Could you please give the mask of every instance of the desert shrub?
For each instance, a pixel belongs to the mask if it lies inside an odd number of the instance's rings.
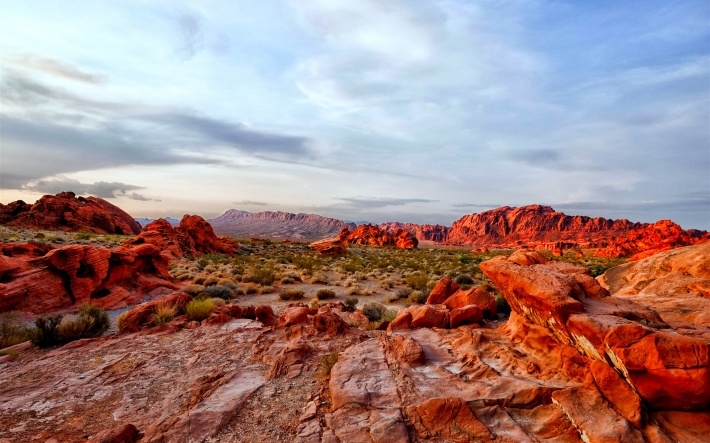
[[[417,272],[410,274],[405,278],[406,284],[410,287],[415,290],[425,291],[427,289],[427,285],[429,281],[427,275]]]
[[[259,293],[262,294],[268,294],[276,292],[276,288],[274,286],[268,285],[269,286],[264,286],[259,288]]]
[[[213,276],[209,276],[204,280],[203,285],[206,287],[217,285],[220,279],[217,277]]]
[[[408,301],[413,304],[421,304],[425,303],[428,297],[428,293],[421,291],[412,291],[407,298]]]
[[[495,298],[496,304],[496,312],[508,315],[511,311],[511,309],[506,299],[500,294],[496,294]]]
[[[290,289],[282,290],[279,295],[280,300],[295,300],[302,299],[304,295],[304,291],[303,291],[299,289],[292,288]]]
[[[380,282],[380,287],[385,290],[387,290],[393,287],[395,284],[394,280],[389,278],[386,278]]]
[[[9,313],[0,314],[0,349],[24,342],[33,339],[35,331],[34,328],[24,326],[17,316]]]
[[[247,295],[251,295],[258,294],[259,290],[257,287],[252,286],[248,286],[245,291],[246,296]]]
[[[258,267],[252,271],[252,273],[243,277],[243,281],[248,282],[252,282],[257,283],[264,286],[272,285],[275,280],[274,268],[270,267]]]
[[[207,298],[218,298],[222,299],[227,300],[231,299],[234,295],[234,290],[226,286],[221,286],[215,285],[213,286],[209,286],[205,287],[203,292],[208,294],[210,296]]]
[[[78,240],[88,240],[92,238],[93,238],[93,234],[90,232],[86,231],[82,231],[82,232],[77,233],[75,237]]]
[[[128,315],[129,311],[125,311],[120,314],[119,315],[116,320],[116,324],[119,331],[120,332],[122,333],[124,329],[125,325],[125,321]]]
[[[396,297],[402,299],[407,298],[411,295],[410,294],[414,292],[413,290],[409,288],[404,288],[406,289],[401,289],[396,292]]]
[[[344,300],[345,310],[348,312],[354,312],[359,301],[358,298],[353,297],[349,297]]]
[[[366,303],[362,309],[363,314],[372,322],[375,321],[380,321],[386,309],[384,306],[378,303]]]
[[[178,311],[177,306],[166,302],[162,302],[155,306],[155,314],[153,322],[157,326],[166,323],[170,322],[176,316]]]
[[[193,297],[197,296],[197,295],[205,290],[205,287],[201,285],[197,284],[190,284],[183,288],[182,291]]]
[[[385,300],[388,303],[394,303],[398,302],[400,298],[395,294],[394,294],[386,297]]]
[[[196,299],[189,302],[186,306],[186,314],[189,320],[201,321],[209,317],[213,311],[214,307],[213,303],[208,299],[200,300]]]
[[[352,286],[354,287],[350,287],[346,290],[346,294],[350,296],[353,295],[359,295],[360,293],[360,288],[357,286]]]
[[[330,373],[333,366],[337,363],[338,359],[338,352],[334,351],[323,355],[321,358],[320,372],[323,377],[327,377]]]
[[[309,308],[318,310],[317,309],[320,307],[318,298],[315,297],[311,299],[311,300],[309,303]]]
[[[474,281],[472,277],[468,274],[459,274],[454,278],[454,282],[460,285],[473,285]]]
[[[90,304],[85,304],[80,307],[76,317],[67,316],[62,319],[58,327],[59,336],[62,341],[71,341],[76,339],[101,336],[110,326],[110,319],[106,311],[102,308],[98,306]]]
[[[309,281],[310,284],[320,284],[327,285],[330,283],[325,275],[321,273],[316,273]]]
[[[317,299],[322,300],[327,299],[334,298],[336,295],[334,291],[329,289],[321,289],[317,291],[316,296]]]
[[[213,306],[218,307],[225,306],[226,304],[225,300],[221,298],[213,298],[209,299]]]
[[[201,259],[197,260],[197,264],[200,269],[204,269],[207,265],[208,267],[209,261],[205,258],[199,258]]]
[[[281,279],[281,283],[284,284],[294,284],[295,282],[295,280],[293,278],[289,277],[284,277]]]
[[[381,317],[381,321],[389,322],[393,321],[396,317],[398,312],[398,310],[394,309],[386,309],[383,313]]]
[[[202,291],[194,297],[194,299],[199,300],[206,300],[211,298],[211,294],[210,293],[206,291]]]
[[[37,332],[33,341],[37,346],[44,347],[52,346],[57,344],[60,342],[60,338],[57,329],[64,316],[61,314],[55,314],[51,315],[38,317],[35,321]]]
[[[205,280],[205,276],[201,275],[198,275],[192,280],[193,284],[197,285],[201,285],[203,284]]]
[[[34,236],[35,239],[45,239],[45,234],[41,232],[37,232]]]

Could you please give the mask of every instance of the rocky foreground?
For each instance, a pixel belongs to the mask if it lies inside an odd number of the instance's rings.
[[[49,352],[27,350],[1,369],[0,379],[0,441],[113,441],[169,442],[202,441],[245,442],[272,441],[321,442],[617,442],[703,442],[710,433],[710,324],[706,313],[710,311],[710,244],[677,249],[611,270],[598,282],[581,269],[565,263],[553,263],[530,251],[482,262],[481,268],[500,289],[513,310],[508,321],[483,320],[479,315],[471,324],[451,328],[454,309],[478,299],[489,300],[481,291],[460,291],[445,281],[420,312],[403,311],[386,332],[365,331],[348,326],[357,323],[357,315],[339,311],[336,306],[316,310],[295,306],[274,317],[269,308],[222,307],[201,323],[189,322],[182,315],[166,325],[152,327],[148,305],[139,305],[126,317],[136,332],[73,343]],[[185,294],[177,292],[167,297],[184,298]]]

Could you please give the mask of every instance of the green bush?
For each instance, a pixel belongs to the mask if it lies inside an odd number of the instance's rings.
[[[257,283],[263,286],[267,286],[272,285],[276,278],[274,273],[274,269],[270,267],[262,267],[254,269],[251,274],[244,277],[242,281],[248,282],[252,282]]]
[[[183,288],[182,291],[193,297],[196,297],[197,295],[205,290],[205,287],[201,285],[197,284],[190,284]]]
[[[196,299],[189,302],[186,306],[186,314],[189,320],[201,321],[209,317],[214,309],[213,303],[208,299],[200,300]]]
[[[396,317],[397,316],[398,310],[394,309],[386,309],[382,315],[381,318],[382,321],[389,322],[393,321]]]
[[[454,278],[454,282],[460,285],[473,285],[474,281],[472,277],[468,274],[459,274]]]
[[[37,332],[33,340],[33,343],[40,347],[49,347],[57,344],[61,341],[57,330],[59,325],[62,320],[63,316],[62,314],[53,314],[53,315],[38,317],[35,321]]]
[[[204,292],[210,295],[209,299],[210,298],[220,298],[224,300],[228,300],[234,297],[234,290],[226,286],[221,286],[217,285],[215,286],[208,286],[204,288]]]
[[[35,322],[37,330],[32,342],[41,347],[47,347],[83,338],[97,337],[103,334],[110,326],[110,320],[108,315],[105,310],[95,305],[86,304],[81,306],[78,312],[75,316],[65,316],[61,314],[56,314],[49,316],[37,318]]]
[[[338,353],[335,351],[325,354],[321,357],[321,361],[320,372],[322,376],[327,377],[330,373],[333,367],[338,361]]]
[[[407,299],[410,303],[415,304],[424,304],[426,301],[428,297],[428,293],[421,291],[412,291],[410,295],[409,295]]]
[[[210,276],[205,279],[203,285],[206,287],[217,285],[220,279],[219,278],[214,276]]]
[[[334,298],[336,295],[334,291],[329,289],[319,289],[316,294],[316,298],[319,300]]]
[[[176,316],[178,311],[177,306],[163,302],[158,304],[155,308],[155,314],[153,322],[157,326],[172,321],[175,316]]]
[[[386,310],[384,306],[378,303],[366,303],[362,309],[363,314],[367,317],[369,321],[373,322],[376,321],[380,321],[382,317]]]
[[[282,300],[295,300],[302,299],[304,295],[304,291],[303,291],[299,289],[291,288],[293,289],[288,289],[280,291],[279,298]]]
[[[427,285],[429,281],[428,277],[421,273],[417,272],[406,276],[405,280],[408,286],[416,290],[424,291],[427,289]]]

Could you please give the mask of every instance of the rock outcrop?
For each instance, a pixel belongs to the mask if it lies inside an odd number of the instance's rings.
[[[76,197],[73,192],[63,192],[56,195],[45,195],[32,205],[19,200],[6,205],[0,204],[0,224],[22,228],[69,231],[86,231],[104,234],[119,234],[126,235],[137,234],[141,232],[141,226],[128,214],[114,205],[100,198],[94,197]]]
[[[404,249],[412,249],[418,247],[418,240],[410,233],[400,229],[393,233],[388,232],[376,226],[370,224],[358,226],[354,231],[350,231],[346,227],[340,232],[339,237],[342,243],[349,244],[376,246],[392,246]]]
[[[178,227],[174,227],[164,219],[159,219],[147,225],[142,233],[136,237],[127,241],[124,245],[134,245],[151,244],[159,247],[163,251],[174,258],[185,256],[192,256],[210,253],[215,253],[231,255],[241,246],[235,241],[226,237],[217,237],[212,228],[202,217],[195,215],[184,215]]]
[[[347,254],[347,250],[345,246],[342,242],[339,237],[335,237],[317,241],[310,244],[309,246],[317,251],[321,255],[329,256],[332,255],[342,255]]]
[[[629,232],[625,237],[614,240],[610,245],[597,251],[595,256],[602,257],[630,257],[631,261],[639,260],[674,248],[691,245],[702,242],[710,241],[710,234],[703,234],[699,231],[685,231],[677,224],[669,220],[661,220],[651,225],[647,225]]]
[[[33,253],[43,251],[30,245],[0,244],[3,255],[0,255],[0,312],[16,310],[39,314],[72,308],[88,302],[110,309],[125,307],[136,302],[156,290],[176,289],[176,285],[168,272],[169,259],[157,246],[148,244],[136,245],[125,245],[112,250],[85,245],[71,245],[51,250],[41,255]]]
[[[230,209],[220,216],[216,218],[208,220],[218,234],[242,237],[287,238],[297,240],[312,240],[335,236],[345,227],[355,228],[355,224],[349,224],[339,220],[312,214],[264,211],[264,212],[253,213],[234,209]]]
[[[548,206],[531,205],[515,208],[503,207],[479,213],[467,215],[454,222],[448,232],[445,243],[482,247],[547,249],[561,254],[563,250],[583,248],[605,248],[600,251],[601,256],[628,256],[647,251],[651,253],[668,248],[694,244],[708,237],[706,232],[694,230],[683,231],[679,226],[667,221],[658,222],[654,225],[634,223],[624,219],[613,220],[600,217],[592,218],[584,216],[568,216]]]
[[[419,241],[444,242],[445,243],[449,228],[445,226],[440,225],[404,223],[396,222],[387,222],[379,225],[380,228],[393,234],[400,230],[403,230],[413,235]]]

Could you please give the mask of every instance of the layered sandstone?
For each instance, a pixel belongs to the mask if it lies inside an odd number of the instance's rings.
[[[369,224],[364,224],[351,231],[344,227],[339,236],[342,243],[349,244],[377,246],[392,246],[404,249],[410,249],[418,247],[418,241],[415,236],[410,233],[400,229],[393,233],[388,232],[376,226]]]
[[[180,222],[179,226],[173,227],[167,220],[159,219],[147,225],[142,233],[136,237],[127,241],[124,245],[133,245],[150,244],[158,246],[160,249],[174,258],[185,256],[192,256],[210,253],[215,253],[232,255],[241,246],[235,241],[226,237],[218,237],[214,232],[210,224],[201,217],[196,215],[185,215]]]
[[[17,252],[26,249],[32,245],[0,244],[3,253],[0,257],[0,312],[16,310],[40,314],[76,307],[85,303],[92,303],[108,309],[121,308],[137,302],[155,290],[173,289],[177,287],[168,273],[169,257],[163,254],[157,246],[148,244],[138,245],[124,245],[113,250],[87,245],[71,245],[51,250],[43,255]]]
[[[69,231],[86,231],[104,234],[117,234],[126,235],[137,234],[141,232],[141,226],[128,214],[114,205],[100,198],[94,197],[76,197],[73,192],[63,192],[56,195],[45,195],[32,205],[19,200],[6,205],[0,204],[0,224],[24,228]]]

